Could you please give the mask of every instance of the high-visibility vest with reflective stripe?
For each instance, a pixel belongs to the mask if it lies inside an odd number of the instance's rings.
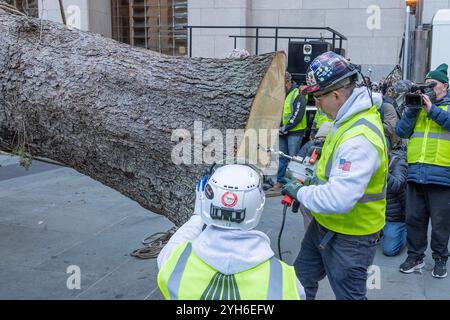
[[[164,264],[158,274],[158,285],[165,298],[169,300],[271,300],[300,300],[296,285],[296,275],[293,267],[289,266],[275,258],[269,260],[246,271],[230,275],[221,274],[198,257],[192,249],[191,241],[178,246]]]
[[[416,123],[413,134],[410,138],[407,150],[407,159],[409,164],[420,163],[442,166],[446,167],[450,167],[450,132],[439,125],[427,116],[427,112],[425,110],[421,110]],[[437,106],[445,111],[449,112],[449,105]]]
[[[283,126],[287,125],[292,115],[292,110],[294,110],[294,106],[293,105],[295,100],[299,94],[299,92],[298,88],[294,88],[286,97],[284,105],[282,122]],[[290,130],[289,131],[289,132],[293,132],[306,129],[307,125],[307,119],[306,114],[305,114],[299,124]],[[307,95],[305,98],[304,96],[305,102],[306,104],[308,100],[308,99]]]
[[[316,172],[316,182],[320,184],[325,184],[328,180],[334,164],[335,153],[341,144],[350,139],[362,135],[377,149],[381,161],[379,167],[375,173],[371,178],[363,196],[350,211],[343,214],[323,214],[316,212],[312,214],[318,222],[326,228],[335,232],[351,235],[367,235],[375,233],[382,229],[385,223],[386,193],[386,184],[388,169],[388,160],[386,142],[382,125],[379,114],[375,106],[366,111],[356,114],[343,123],[335,132],[328,135],[324,144]],[[337,161],[345,161],[345,159],[337,159]]]
[[[327,117],[327,115],[322,112],[318,109],[316,113],[314,119],[315,124],[316,122],[316,128],[319,129],[324,122],[332,122],[332,120]]]

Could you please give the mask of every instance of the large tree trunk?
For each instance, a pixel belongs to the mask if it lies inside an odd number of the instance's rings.
[[[61,24],[8,14],[0,11],[0,149],[13,150],[21,146],[35,155],[57,160],[117,190],[146,208],[166,216],[179,226],[192,214],[195,181],[201,174],[206,165],[174,164],[171,157],[172,150],[180,141],[171,141],[173,130],[183,128],[193,132],[195,121],[202,121],[203,130],[214,128],[219,130],[253,128],[278,128],[284,96],[285,57],[283,53],[275,53],[239,59],[176,58],[129,46],[91,33],[68,29]]]

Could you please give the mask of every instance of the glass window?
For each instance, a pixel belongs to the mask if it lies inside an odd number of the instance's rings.
[[[112,16],[113,38],[120,41],[169,55],[183,55],[187,54],[187,30],[183,28],[187,25],[187,0],[112,0]]]
[[[28,15],[34,17],[38,17],[38,0],[6,0],[7,3],[14,6],[22,12],[23,12]]]

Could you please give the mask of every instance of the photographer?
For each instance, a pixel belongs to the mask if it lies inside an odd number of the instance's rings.
[[[406,111],[396,128],[396,132],[400,137],[409,139],[407,156],[408,164],[408,177],[406,215],[408,256],[406,260],[400,267],[400,271],[404,273],[410,273],[422,268],[425,264],[423,260],[427,246],[427,234],[429,219],[431,218],[432,231],[431,236],[431,244],[432,254],[435,264],[432,275],[437,278],[443,278],[447,277],[446,263],[449,255],[448,246],[450,231],[450,113],[449,105],[450,99],[447,71],[448,64],[442,64],[435,70],[428,73],[426,77],[426,84],[434,83],[433,92],[422,93],[423,106],[418,108],[407,105]]]

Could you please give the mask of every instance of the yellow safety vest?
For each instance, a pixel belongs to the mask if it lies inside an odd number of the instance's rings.
[[[386,184],[388,169],[388,160],[386,142],[380,116],[375,105],[368,110],[354,115],[347,120],[333,133],[328,135],[324,144],[316,172],[316,182],[320,184],[325,184],[328,180],[332,169],[334,165],[334,157],[336,151],[342,143],[350,139],[361,135],[368,139],[377,150],[381,161],[379,168],[371,178],[363,196],[350,211],[343,214],[322,214],[314,211],[313,215],[319,224],[328,229],[339,233],[351,235],[367,235],[372,234],[382,229],[385,223],[386,195]]]
[[[299,92],[298,88],[294,88],[286,97],[284,105],[282,122],[283,126],[287,125],[292,115],[292,110],[294,110],[294,106],[293,105],[295,100],[299,94]],[[294,132],[306,129],[307,125],[307,121],[306,112],[299,124],[293,128],[288,131],[290,132]],[[308,98],[306,95],[305,99],[307,104]]]
[[[221,274],[198,257],[192,249],[191,241],[179,245],[164,264],[158,274],[158,285],[162,293],[167,300],[287,300],[300,300],[296,285],[296,275],[293,267],[289,266],[275,258],[269,260],[246,271],[230,275]]]
[[[409,164],[420,163],[442,166],[446,167],[450,167],[450,132],[439,125],[427,116],[427,112],[425,110],[421,110],[416,123],[413,134],[410,138],[407,150],[407,160]],[[449,105],[437,106],[445,111],[449,112]]]
[[[318,109],[316,113],[314,119],[315,124],[316,122],[316,128],[319,129],[324,122],[333,122],[333,120],[329,119],[326,114],[325,114]]]

